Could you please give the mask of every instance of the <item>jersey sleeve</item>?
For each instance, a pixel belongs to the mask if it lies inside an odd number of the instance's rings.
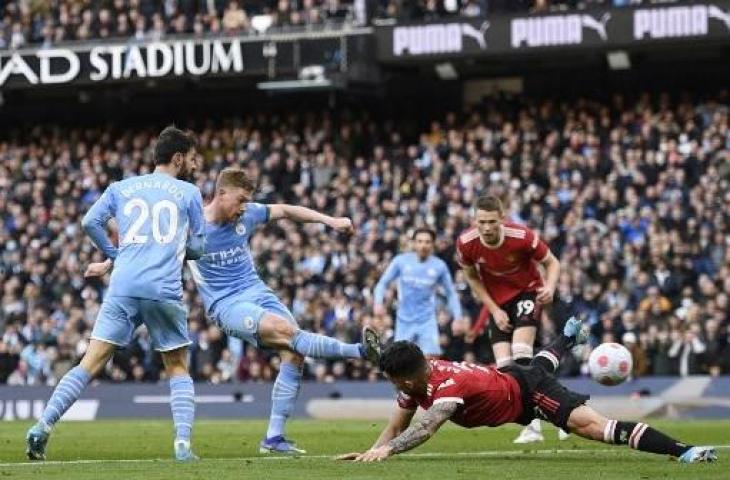
[[[460,266],[464,267],[468,267],[472,266],[476,264],[475,260],[468,250],[465,243],[462,240],[460,236],[456,243],[456,259]]]
[[[546,243],[544,243],[536,233],[530,229],[528,229],[525,238],[527,248],[530,255],[530,258],[538,262],[545,260],[550,250]]]
[[[417,402],[411,397],[401,392],[398,392],[397,401],[398,407],[409,410],[416,410],[418,406]]]
[[[115,259],[119,250],[112,243],[106,231],[106,223],[116,214],[117,202],[115,191],[115,184],[110,184],[100,198],[93,204],[82,220],[82,226],[92,241],[108,258]]]
[[[458,374],[455,374],[436,387],[436,391],[433,395],[433,405],[436,405],[440,403],[453,402],[463,405],[468,391],[466,382],[460,378]]]
[[[399,276],[400,272],[400,256],[396,256],[390,263],[381,277],[378,281],[374,289],[374,301],[375,305],[382,305],[386,290],[389,284]]]
[[[251,202],[246,205],[246,210],[242,218],[243,223],[248,231],[253,230],[257,225],[265,223],[269,221],[270,214],[268,206],[263,204]]]
[[[189,259],[198,259],[204,254],[205,246],[205,234],[204,230],[205,226],[201,192],[196,188],[194,191],[188,206],[189,232],[186,248],[186,257]]]

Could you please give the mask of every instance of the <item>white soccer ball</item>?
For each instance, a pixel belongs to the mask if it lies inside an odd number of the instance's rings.
[[[589,370],[592,378],[600,384],[610,386],[617,385],[625,381],[631,373],[633,364],[631,353],[624,346],[617,343],[603,343],[592,351],[589,358]]]

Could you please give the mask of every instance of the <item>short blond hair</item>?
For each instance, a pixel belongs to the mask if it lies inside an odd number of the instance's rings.
[[[252,193],[255,189],[255,185],[245,171],[234,167],[230,167],[222,170],[219,174],[216,181],[216,191],[223,188],[241,188]]]

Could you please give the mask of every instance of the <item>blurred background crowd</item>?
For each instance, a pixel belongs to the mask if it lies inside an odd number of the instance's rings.
[[[366,111],[255,114],[213,122],[183,125],[197,133],[202,165],[196,181],[207,200],[212,196],[217,172],[229,165],[240,165],[260,182],[255,201],[300,204],[332,215],[352,217],[358,233],[344,238],[320,225],[297,225],[283,221],[265,225],[252,237],[251,248],[262,278],[281,295],[303,328],[355,342],[364,321],[377,326],[387,340],[392,334],[393,292],[388,296],[389,315],[372,316],[372,288],[393,255],[409,248],[410,233],[420,225],[437,231],[436,253],[451,267],[465,312],[474,320],[479,311],[454,260],[454,240],[470,222],[471,204],[480,193],[497,193],[505,199],[511,219],[536,229],[563,264],[554,305],[545,314],[539,337],[545,343],[570,314],[582,314],[590,326],[592,344],[613,340],[627,345],[635,358],[634,375],[730,374],[730,347],[727,332],[730,309],[730,152],[729,97],[727,92],[702,98],[643,95],[630,99],[618,95],[603,101],[586,99],[560,102],[508,96],[493,97],[463,112],[447,112],[431,121],[386,117]],[[102,258],[81,231],[80,218],[111,181],[150,171],[158,125],[131,129],[40,127],[0,138],[0,384],[52,384],[81,358],[100,305],[106,281],[86,281],[82,275],[86,263]],[[192,376],[210,382],[270,381],[279,365],[277,356],[230,341],[206,316],[193,284],[186,272],[184,298],[190,309]],[[161,366],[143,327],[129,349],[119,351],[104,373],[105,378],[138,382],[159,380]],[[463,322],[452,323],[444,307],[439,315],[442,348],[449,359],[492,361],[487,339],[482,335],[473,340]],[[345,379],[375,380],[378,372],[361,362],[308,362],[305,376],[323,382]],[[585,374],[586,347],[563,365],[563,374]]]
[[[655,3],[670,3],[674,0],[219,0],[0,0],[0,49],[19,49],[24,47],[41,46],[46,48],[66,42],[111,39],[138,41],[158,40],[175,35],[219,36],[263,33],[273,28],[286,29],[324,28],[344,24],[364,25],[375,19],[428,19],[459,15],[477,17],[498,13],[540,13],[588,8],[598,5],[624,6]]]

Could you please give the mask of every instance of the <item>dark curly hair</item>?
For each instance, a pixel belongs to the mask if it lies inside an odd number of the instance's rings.
[[[397,377],[407,377],[416,374],[423,366],[425,362],[425,356],[417,344],[407,341],[398,341],[391,344],[385,348],[381,355],[380,364],[380,369],[390,376]]]

